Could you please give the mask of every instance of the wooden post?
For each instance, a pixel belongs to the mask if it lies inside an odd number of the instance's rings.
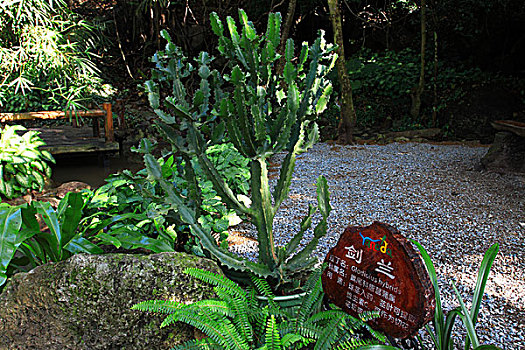
[[[106,112],[105,129],[105,134],[106,142],[113,142],[114,140],[114,129],[113,124],[112,107],[111,103],[103,103],[103,108]]]

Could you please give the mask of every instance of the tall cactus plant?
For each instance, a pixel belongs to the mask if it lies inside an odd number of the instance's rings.
[[[259,36],[243,10],[239,10],[239,27],[231,16],[226,19],[226,29],[215,12],[210,15],[213,32],[219,37],[219,53],[229,61],[229,74],[222,76],[210,67],[212,58],[204,52],[196,59],[199,88],[190,96],[186,93],[185,84],[193,68],[184,58],[165,31],[161,34],[167,41],[166,50],[153,57],[157,67],[152,80],[146,83],[149,100],[159,118],[158,126],[177,152],[187,159],[195,158],[224,202],[229,206],[247,215],[256,228],[259,247],[259,256],[257,264],[232,254],[217,245],[209,233],[197,224],[194,207],[171,184],[162,179],[160,168],[154,157],[146,153],[145,159],[150,175],[160,182],[167,195],[167,200],[200,239],[203,247],[229,269],[253,272],[268,279],[277,288],[287,282],[292,275],[312,265],[317,260],[310,256],[327,230],[327,220],[330,210],[326,178],[320,176],[317,183],[318,206],[310,206],[307,216],[301,221],[299,232],[283,247],[277,247],[274,241],[273,222],[279,208],[288,195],[297,156],[306,151],[318,140],[318,128],[314,120],[326,107],[332,87],[326,76],[335,63],[334,49],[326,44],[321,34],[311,46],[303,42],[298,58],[295,54],[294,42],[289,38],[284,52],[285,66],[282,74],[277,73],[277,61],[281,56],[276,50],[280,42],[281,14],[270,14],[266,32]],[[251,207],[240,201],[220,176],[204,152],[208,146],[222,140],[223,136],[227,137],[243,155],[250,159],[251,183]],[[277,183],[272,191],[269,184],[267,159],[278,152],[286,152]],[[301,250],[297,252],[304,234],[312,226],[312,217],[318,209],[323,217],[313,230],[313,239]],[[171,81],[173,94],[160,102],[158,87],[165,80]],[[188,168],[190,178],[193,172]]]

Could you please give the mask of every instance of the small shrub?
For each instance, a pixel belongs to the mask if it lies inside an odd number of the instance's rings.
[[[0,196],[11,198],[24,194],[29,190],[36,190],[41,191],[45,184],[46,178],[51,177],[51,169],[47,162],[54,163],[54,159],[49,152],[39,149],[45,144],[38,135],[37,131],[27,131],[24,127],[17,125],[12,126],[6,125],[1,132],[0,143]],[[22,136],[18,135],[17,131],[26,131]]]

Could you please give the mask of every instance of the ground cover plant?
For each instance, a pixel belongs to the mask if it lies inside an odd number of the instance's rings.
[[[210,68],[213,59],[204,51],[194,60],[198,67],[194,68],[164,30],[161,34],[167,42],[165,50],[157,52],[153,59],[156,66],[151,79],[145,84],[151,106],[159,117],[159,128],[172,147],[172,151],[180,155],[187,165],[192,157],[196,160],[222,201],[231,208],[247,216],[256,227],[259,246],[259,262],[253,262],[233,254],[218,246],[207,228],[199,223],[195,214],[200,202],[193,167],[185,167],[185,177],[191,185],[186,197],[171,183],[162,178],[162,167],[153,156],[146,151],[144,157],[149,176],[160,184],[165,194],[166,201],[199,239],[205,250],[231,271],[251,272],[270,280],[273,288],[280,289],[293,280],[289,277],[308,268],[318,260],[310,256],[321,237],[326,234],[327,218],[330,210],[326,180],[320,176],[317,186],[318,206],[311,206],[296,235],[285,247],[275,247],[273,232],[273,217],[288,194],[296,157],[312,146],[318,140],[318,128],[313,120],[325,109],[331,92],[331,85],[326,78],[335,61],[333,50],[320,35],[313,45],[303,44],[296,58],[294,44],[290,38],[282,56],[274,52],[280,41],[280,14],[270,14],[266,32],[259,36],[243,11],[239,10],[239,29],[233,18],[227,17],[227,31],[215,12],[210,15],[213,30],[219,39],[219,53],[229,61],[228,73],[223,75]],[[235,194],[206,154],[206,148],[219,143],[226,137],[232,142],[238,152],[250,160],[250,184],[251,206]],[[269,188],[267,159],[278,152],[287,152],[274,193]],[[323,219],[314,227],[314,237],[302,250],[297,250],[306,230],[312,226],[312,216],[318,209]],[[198,89],[188,92],[185,84],[191,78],[198,82]],[[161,97],[160,88],[167,83],[172,95]],[[285,61],[283,74],[276,73],[276,63],[281,59]]]
[[[23,126],[17,125],[5,125],[0,131],[0,197],[11,198],[22,195],[31,190],[41,191],[44,187],[47,179],[51,178],[51,169],[48,163],[55,163],[54,159],[48,151],[40,149],[45,144],[38,135],[37,131],[27,131]],[[25,132],[21,137],[17,132]]]
[[[127,230],[137,236],[141,235],[146,237],[162,239],[169,243],[174,250],[190,252],[202,256],[202,246],[189,234],[189,227],[181,221],[162,197],[163,193],[158,182],[149,180],[147,171],[143,169],[135,173],[126,170],[121,173],[109,176],[106,184],[94,191],[86,210],[86,215],[99,216],[101,220],[106,217],[128,213],[135,213],[129,219],[114,225],[111,232],[112,236],[118,230]],[[226,245],[227,229],[231,226],[238,224],[244,220],[234,210],[227,208],[215,191],[212,184],[200,168],[195,160],[189,160],[195,169],[196,180],[199,188],[200,206],[197,214],[198,222],[204,227],[211,232],[219,244]],[[208,157],[231,188],[235,188],[242,197],[248,194],[248,183],[250,176],[247,166],[248,160],[237,152],[230,142],[212,146],[207,151]],[[183,175],[183,170],[186,166],[186,162],[172,154],[167,154],[159,159],[163,179],[175,186],[183,196],[188,196],[189,186],[187,179]],[[148,140],[142,140],[142,149],[151,149],[155,146]],[[123,248],[130,249],[124,244]]]
[[[173,251],[171,239],[149,237],[140,232],[120,223],[139,222],[145,219],[145,215],[140,213],[107,214],[102,217],[100,212],[89,215],[84,214],[89,201],[89,193],[77,193],[69,192],[59,203],[55,210],[49,202],[35,201],[18,206],[14,206],[4,203],[0,204],[0,288],[5,283],[7,278],[17,272],[22,271],[26,272],[44,263],[62,261],[77,253],[100,254],[104,253],[103,245],[112,245],[118,248],[132,249],[141,248],[154,252]]]
[[[300,305],[294,308],[289,308],[280,304],[266,281],[252,275],[252,286],[245,289],[223,276],[208,271],[191,268],[184,272],[213,286],[218,298],[199,301],[188,305],[173,301],[155,300],[145,301],[134,305],[131,309],[167,314],[160,327],[166,327],[175,322],[182,322],[192,325],[208,336],[200,340],[193,340],[178,345],[173,349],[257,349],[261,350],[282,349],[355,349],[362,345],[379,344],[386,341],[385,336],[375,331],[365,322],[377,316],[371,313],[362,314],[360,319],[351,316],[332,305],[335,309],[320,311],[324,295],[320,277],[322,269],[318,268],[310,277],[304,288],[305,294]],[[264,295],[268,300],[262,304],[256,295]]]

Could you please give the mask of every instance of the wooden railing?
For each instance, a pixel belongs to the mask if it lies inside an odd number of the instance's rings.
[[[74,126],[77,126],[77,121],[76,117],[87,118],[92,118],[93,134],[94,137],[100,137],[100,128],[99,121],[100,117],[104,117],[105,142],[112,142],[115,140],[113,120],[112,105],[111,103],[103,103],[103,109],[80,111],[52,111],[36,112],[14,113],[0,113],[0,123],[11,121],[42,119],[71,119]],[[117,105],[121,106],[120,101],[117,101]],[[123,119],[123,113],[120,113],[120,114]],[[118,122],[123,123],[123,120]]]

